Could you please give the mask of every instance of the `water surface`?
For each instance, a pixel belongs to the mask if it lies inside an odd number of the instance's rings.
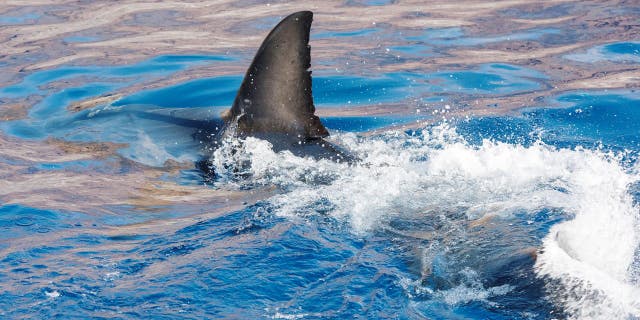
[[[2,318],[191,319],[213,318],[576,319],[635,319],[640,317],[640,164],[640,106],[637,25],[639,11],[623,2],[605,5],[576,2],[539,6],[523,2],[451,4],[447,2],[347,1],[340,4],[195,3],[190,6],[166,3],[62,3],[54,5],[0,5],[0,32],[5,40],[0,55],[0,312]],[[212,139],[223,125],[220,114],[230,106],[256,48],[269,29],[285,15],[301,8],[316,11],[311,37],[314,99],[318,113],[331,133],[330,139],[360,160],[352,164],[298,157],[288,152],[275,152],[268,142],[249,137],[242,143]],[[212,162],[213,176],[197,169],[203,159]]]

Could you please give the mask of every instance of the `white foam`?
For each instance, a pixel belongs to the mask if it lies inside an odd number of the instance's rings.
[[[60,293],[58,291],[54,290],[52,291],[46,291],[44,292],[47,297],[53,299],[60,297]]]
[[[507,294],[514,289],[509,285],[502,285],[493,287],[485,288],[476,272],[469,269],[462,270],[466,282],[447,290],[443,290],[436,293],[436,296],[449,305],[455,305],[464,304],[473,301],[481,301],[490,305],[495,305],[487,299],[497,296],[501,296]]]
[[[274,319],[286,319],[290,320],[297,319],[301,319],[307,317],[307,314],[286,314],[278,312],[277,312],[271,317]]]
[[[537,275],[560,281],[560,287],[549,289],[558,293],[573,289],[576,294],[557,294],[552,298],[565,307],[570,315],[579,318],[586,314],[592,317],[618,315],[640,316],[638,285],[632,283],[634,252],[639,245],[638,211],[627,191],[629,184],[638,180],[637,170],[624,169],[616,155],[595,150],[575,149],[559,149],[539,143],[528,146],[487,141],[478,146],[470,146],[447,124],[425,130],[417,136],[394,132],[366,139],[350,134],[338,134],[333,139],[363,160],[353,165],[293,156],[290,152],[273,153],[268,142],[250,138],[243,143],[219,148],[213,158],[215,170],[228,180],[241,184],[275,184],[287,191],[270,199],[278,214],[287,216],[325,212],[352,225],[354,232],[361,233],[380,227],[382,222],[391,217],[427,219],[443,212],[464,212],[468,219],[477,219],[489,215],[509,216],[515,212],[535,212],[543,208],[557,208],[576,218],[556,225],[545,239],[536,264]],[[464,300],[464,288],[460,287],[442,298]],[[239,172],[249,179],[239,180],[232,178]],[[467,291],[471,294],[478,297],[478,292]]]
[[[498,286],[485,288],[477,272],[469,268],[465,268],[460,273],[464,280],[458,285],[449,289],[435,291],[428,287],[423,286],[420,280],[412,280],[402,277],[398,284],[404,289],[406,294],[412,298],[420,296],[429,296],[436,298],[445,303],[452,306],[465,304],[474,301],[482,302],[492,306],[498,306],[488,299],[498,296],[506,295],[513,290],[512,286],[506,284]]]
[[[635,252],[638,248],[639,240],[638,210],[627,191],[629,184],[637,180],[637,176],[622,169],[615,161],[601,158],[587,157],[573,176],[572,193],[575,200],[572,206],[564,209],[574,211],[575,219],[554,226],[544,240],[543,251],[536,263],[537,272],[541,276],[548,276],[557,280],[564,292],[554,292],[555,299],[561,301],[571,316],[576,319],[621,319],[640,316],[640,289],[637,284],[633,284],[632,275],[638,271],[633,269]]]

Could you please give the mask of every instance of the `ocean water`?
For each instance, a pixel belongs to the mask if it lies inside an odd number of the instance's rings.
[[[212,144],[210,137],[222,128],[220,113],[230,106],[244,74],[235,71],[205,76],[196,70],[242,70],[254,52],[250,50],[218,54],[165,54],[113,64],[73,63],[26,71],[20,79],[0,88],[0,99],[4,104],[33,101],[22,116],[0,121],[0,190],[0,317],[8,319],[151,319],[260,318],[283,319],[358,318],[387,319],[640,319],[640,91],[636,88],[584,88],[549,91],[557,75],[539,66],[511,61],[448,64],[436,69],[400,68],[367,73],[324,57],[311,64],[331,67],[314,69],[313,94],[332,141],[359,159],[352,164],[298,157],[286,151],[274,152],[270,143],[256,138]],[[471,48],[509,41],[557,41],[558,28],[537,28],[480,36],[460,27],[414,28],[403,33],[381,24],[357,30],[312,31],[311,43],[343,38],[356,42],[368,37],[393,38],[397,45],[384,46],[371,60],[382,69],[390,59],[405,62],[444,56],[445,48]],[[623,41],[600,44],[558,57],[567,63],[596,64],[605,61],[628,68],[638,67],[638,42]],[[491,99],[523,97],[519,108],[503,109]],[[27,23],[38,15],[0,17],[7,24]],[[77,35],[63,38],[68,44],[98,41],[98,37]],[[394,1],[347,2],[347,6],[393,6]],[[200,160],[210,160],[215,176],[209,176],[196,168]],[[103,96],[110,99],[74,110],[78,103]],[[472,112],[480,98],[491,112]],[[190,77],[167,83],[161,81],[185,75]],[[543,99],[526,96],[539,91]]]

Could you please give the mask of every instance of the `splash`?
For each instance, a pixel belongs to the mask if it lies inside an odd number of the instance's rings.
[[[572,219],[556,224],[542,241],[535,267],[537,276],[548,280],[549,299],[564,308],[569,316],[577,318],[589,317],[596,318],[640,316],[640,287],[633,281],[635,253],[639,244],[638,211],[628,191],[629,185],[638,180],[637,170],[621,165],[622,156],[599,150],[555,148],[539,141],[526,146],[485,140],[475,145],[470,144],[449,125],[444,124],[413,133],[389,132],[378,136],[364,138],[349,134],[337,134],[332,141],[345,147],[363,161],[351,164],[297,157],[286,151],[275,153],[268,142],[252,138],[239,142],[224,142],[213,157],[215,169],[225,183],[232,181],[240,187],[251,187],[257,185],[276,185],[285,192],[268,199],[278,215],[291,217],[313,214],[326,214],[350,224],[356,235],[387,228],[390,220],[424,221],[423,227],[451,212],[460,213],[464,221],[481,221],[490,217],[507,218],[522,212],[531,215],[545,209],[559,210]],[[438,293],[447,301],[460,294],[460,286]],[[463,241],[467,238],[462,229],[452,235]],[[461,301],[468,302],[473,290],[467,290]],[[489,293],[484,294],[471,295],[483,300]],[[426,227],[421,234],[436,232]],[[445,222],[453,230],[454,221]]]
[[[572,206],[564,209],[575,211],[575,219],[554,226],[544,241],[543,250],[536,264],[537,271],[540,276],[555,279],[548,285],[553,299],[562,303],[573,319],[622,319],[640,316],[640,287],[634,276],[638,272],[637,268],[639,257],[634,253],[638,250],[639,238],[638,207],[634,205],[627,187],[638,179],[638,175],[628,174],[614,162],[601,159],[591,159],[591,163],[585,163],[572,182],[572,191],[576,200]]]

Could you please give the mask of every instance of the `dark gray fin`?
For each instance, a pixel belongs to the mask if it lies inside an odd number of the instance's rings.
[[[237,120],[237,129],[239,134],[249,135],[259,133],[283,133],[290,136],[308,140],[321,138],[330,135],[318,117],[314,115],[315,111],[312,94],[312,83],[310,67],[310,57],[309,36],[313,15],[311,11],[301,11],[290,15],[282,20],[269,34],[263,42],[246,74],[232,107],[224,117],[228,125]]]

